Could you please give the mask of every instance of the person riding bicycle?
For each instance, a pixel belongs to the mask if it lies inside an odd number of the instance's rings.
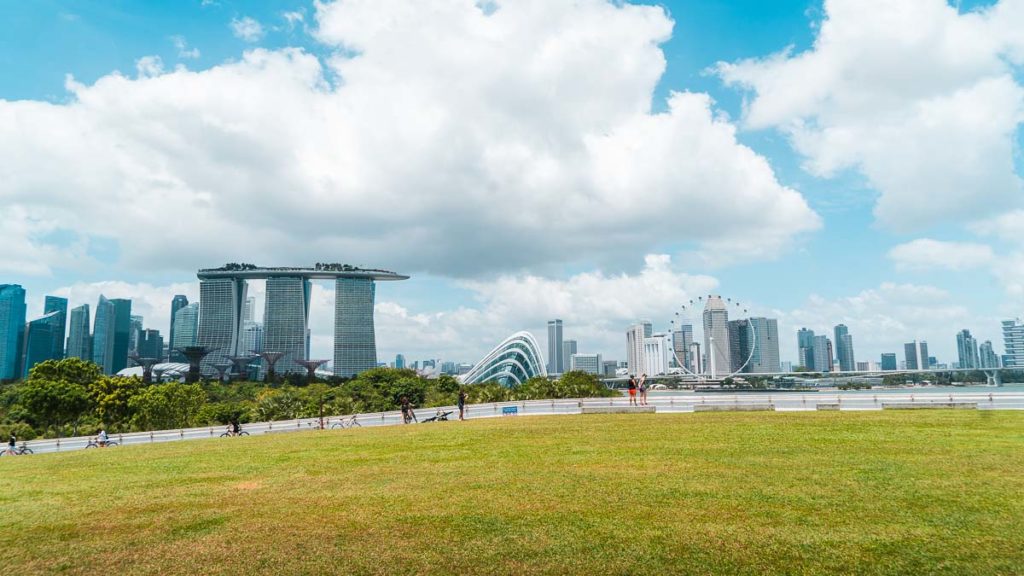
[[[233,419],[230,423],[231,429],[231,433],[236,436],[240,434],[241,430],[240,424],[238,419]]]
[[[404,395],[400,397],[401,410],[403,418],[403,422],[407,424],[415,417],[409,398]]]
[[[16,454],[16,442],[17,438],[14,432],[11,432],[9,438],[7,451],[11,454]]]
[[[108,436],[105,429],[101,429],[97,436],[97,444],[101,447],[106,447],[108,440]]]

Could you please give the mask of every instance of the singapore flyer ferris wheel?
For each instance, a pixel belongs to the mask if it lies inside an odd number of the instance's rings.
[[[673,339],[672,354],[682,372],[698,379],[725,380],[746,371],[751,364],[757,350],[757,331],[750,320],[747,308],[738,301],[716,295],[708,295],[692,299],[680,306],[669,321]],[[700,340],[694,328],[700,328]]]

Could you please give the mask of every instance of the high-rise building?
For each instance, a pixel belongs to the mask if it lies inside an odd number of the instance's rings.
[[[618,362],[614,360],[606,360],[602,362],[602,372],[603,376],[608,377],[615,377],[617,370]]]
[[[644,368],[641,373],[645,373],[649,376],[668,373],[669,366],[670,346],[667,335],[659,333],[655,333],[650,337],[644,339]]]
[[[817,335],[814,339],[813,351],[814,353],[814,370],[818,372],[834,372],[833,349],[833,344],[827,336],[823,335]]]
[[[0,380],[12,380],[18,378],[21,373],[22,341],[26,317],[25,290],[19,285],[0,284]]]
[[[729,372],[732,366],[731,347],[729,336],[728,311],[725,303],[720,296],[709,295],[703,314],[704,344],[705,352],[708,358],[708,372],[713,378],[721,374]]]
[[[776,373],[780,371],[780,360],[778,326],[777,319],[761,317],[755,317],[749,319],[754,335],[753,353],[747,368],[745,372],[758,373]]]
[[[548,333],[548,358],[547,373],[550,375],[555,375],[563,373],[565,366],[565,360],[563,346],[563,325],[562,320],[558,319],[548,321],[547,327]]]
[[[835,344],[839,365],[840,371],[847,372],[851,372],[856,370],[856,363],[854,353],[852,335],[849,334],[848,327],[842,323],[834,327]]]
[[[980,362],[978,346],[977,342],[968,329],[964,329],[957,333],[957,344],[959,367],[963,369],[976,369],[980,367]]]
[[[674,331],[672,336],[673,352],[678,363],[687,370],[693,371],[689,355],[690,346],[693,342],[693,326],[690,324],[682,324],[678,330]]]
[[[255,312],[256,302],[255,297],[247,297],[243,309],[243,322],[246,323],[255,321]]]
[[[141,358],[155,359],[159,360],[162,356],[163,350],[163,338],[159,331],[154,329],[144,329],[139,338],[138,347],[136,351]]]
[[[930,368],[930,364],[927,346],[927,342],[923,341],[919,342],[915,341],[904,345],[905,351],[905,361],[907,370],[926,370]]]
[[[88,361],[92,361],[92,340],[90,332],[90,308],[88,304],[84,304],[71,310],[67,342],[66,357],[71,358],[77,358]]]
[[[53,346],[55,333],[53,318],[59,312],[52,312],[29,322],[25,326],[25,331],[22,339],[23,343],[22,359],[20,365],[20,374],[22,378],[27,377],[32,367],[44,361],[56,358]]]
[[[369,278],[338,278],[336,282],[334,358],[333,368],[335,375],[350,377],[377,366],[374,321],[375,282]]]
[[[571,357],[578,352],[578,344],[576,340],[564,340],[562,347],[562,357],[565,364],[564,366],[567,370],[571,369]]]
[[[200,306],[200,302],[195,302],[178,309],[175,314],[175,319],[173,327],[174,339],[170,344],[172,358],[180,358],[182,362],[187,359],[177,350],[197,345],[199,326]],[[243,349],[243,354],[248,354],[247,350]]]
[[[395,359],[394,366],[397,369],[404,369],[406,366],[406,361],[404,355],[399,353],[397,354]]]
[[[214,364],[230,364],[229,357],[238,355],[241,335],[243,307],[247,294],[247,281],[241,278],[217,278],[200,279],[199,326],[195,345],[207,347],[213,351],[205,357],[201,364],[202,374],[211,374],[215,372]]]
[[[814,343],[815,335],[814,331],[806,328],[801,328],[798,332],[798,361],[801,366],[810,370],[815,370],[814,359]]]
[[[985,341],[980,345],[979,354],[979,368],[999,368],[1000,366],[999,358],[994,351],[992,341]]]
[[[112,362],[109,374],[115,374],[128,366],[129,347],[131,327],[131,311],[132,301],[128,299],[111,299],[110,302],[113,306],[114,314],[114,332],[112,358]]]
[[[751,360],[753,350],[755,342],[754,341],[755,336],[752,332],[752,328],[750,322],[745,319],[738,319],[728,321],[728,329],[730,349],[730,358],[732,363],[728,370],[732,372],[749,371],[749,364],[748,360]]]
[[[130,315],[129,341],[128,348],[130,352],[138,352],[139,341],[142,332],[144,328],[143,327],[144,320],[142,316],[136,315]]]
[[[603,372],[603,366],[600,354],[585,354],[575,353],[570,356],[570,369],[573,371],[581,371],[600,376]]]
[[[641,324],[636,324],[626,331],[627,345],[627,370],[630,375],[639,375],[645,370],[644,341],[645,326]]]
[[[285,354],[275,366],[275,372],[279,374],[307,372],[297,361],[307,359],[307,338],[309,303],[311,292],[311,281],[302,277],[271,277],[266,280],[266,293],[264,319],[264,345],[267,351],[281,352]]]
[[[168,353],[168,360],[174,362],[186,362],[185,357],[175,349],[175,322],[178,311],[190,304],[186,295],[174,295],[171,303],[170,322],[168,337],[168,342],[170,346]],[[194,345],[194,341],[188,345]]]
[[[105,374],[112,374],[114,347],[114,340],[116,313],[113,303],[104,296],[100,295],[96,309],[93,332],[92,343],[93,362],[98,365]]]
[[[896,353],[882,353],[881,356],[880,361],[881,371],[894,371],[898,369],[897,358]]]
[[[247,322],[243,326],[238,353],[240,356],[255,355],[264,351],[264,333],[262,324],[255,322]],[[261,378],[262,360],[257,357],[248,363],[247,373],[245,376],[257,380]]]
[[[65,357],[65,337],[67,329],[68,305],[68,301],[66,298],[53,296],[46,296],[44,300],[44,315],[56,314],[50,317],[53,328],[52,359],[61,359]]]
[[[1018,319],[1002,321],[1002,325],[1005,353],[1003,357],[1003,367],[1012,368],[1024,367],[1024,322]]]
[[[690,346],[689,356],[691,367],[691,371],[695,374],[703,374],[705,366],[704,363],[704,359],[702,355],[699,342],[692,342]]]

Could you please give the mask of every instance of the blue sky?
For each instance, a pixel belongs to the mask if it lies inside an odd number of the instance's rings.
[[[409,5],[288,1],[0,2],[0,118],[15,127],[4,136],[24,168],[0,185],[9,250],[0,249],[0,281],[22,283],[30,292],[30,315],[40,312],[44,293],[61,293],[90,303],[102,291],[136,297],[151,326],[165,330],[169,294],[196,289],[192,270],[230,259],[291,264],[321,259],[397,267],[415,279],[379,288],[380,354],[472,360],[510,331],[530,328],[543,339],[543,319],[560,315],[581,349],[620,359],[628,322],[646,317],[663,326],[677,306],[708,289],[747,303],[755,313],[781,317],[784,360],[794,357],[795,327],[850,324],[859,360],[871,360],[912,338],[926,339],[943,360],[954,360],[955,333],[963,327],[1001,347],[997,322],[1024,310],[1021,233],[1022,54],[1019,2],[908,1],[886,19],[886,2],[663,2],[637,13],[598,2],[539,4],[523,12],[542,30],[508,24],[503,42],[479,42],[472,24],[452,24],[467,11],[453,2],[418,2],[418,26],[402,33]],[[107,204],[108,227],[77,227],[63,194]],[[329,349],[326,286],[314,311],[314,349]],[[190,141],[202,171],[166,151],[179,138]],[[587,138],[603,138],[609,147],[577,171]],[[181,128],[192,121],[227,129],[223,146],[211,133]],[[705,108],[693,99],[677,111],[668,102],[678,92],[711,98]],[[258,184],[293,186],[301,208]],[[194,224],[174,207],[213,206]],[[231,241],[204,261],[202,246],[230,236]],[[637,132],[653,148],[630,160]],[[515,52],[539,44],[551,50],[530,60]],[[744,147],[768,164],[769,173],[746,163]],[[508,204],[507,216],[476,204]],[[646,93],[649,110],[638,112],[633,103]],[[515,12],[498,1],[494,17]],[[305,147],[270,170],[273,159]],[[30,175],[53,165],[52,178]]]

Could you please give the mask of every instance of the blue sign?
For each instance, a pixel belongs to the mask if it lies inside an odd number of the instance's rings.
[[[518,406],[507,406],[502,408],[502,415],[517,415],[518,411]]]

